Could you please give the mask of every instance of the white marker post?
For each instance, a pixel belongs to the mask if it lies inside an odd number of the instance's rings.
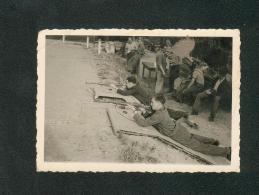
[[[89,48],[89,36],[87,36],[86,45],[87,48]]]
[[[101,54],[101,39],[98,39],[98,55]]]
[[[63,35],[62,38],[62,42],[65,43],[65,35]]]

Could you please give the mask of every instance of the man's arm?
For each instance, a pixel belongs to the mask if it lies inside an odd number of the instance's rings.
[[[191,121],[187,118],[184,118],[184,122],[189,126],[192,128],[197,129],[199,128],[197,124]]]
[[[194,71],[192,77],[192,79],[187,88],[190,88],[195,82],[197,78],[198,74],[194,69]]]
[[[165,75],[165,71],[162,66],[163,65],[159,65],[159,67],[163,75],[164,77]]]
[[[124,96],[134,95],[136,93],[136,89],[134,88],[130,89],[126,89],[122,90],[123,89],[117,89],[117,93]]]
[[[188,86],[186,87],[189,88],[194,84],[195,80],[195,78],[192,78],[192,79]]]
[[[156,116],[156,114],[153,114],[152,116],[145,119],[144,117],[139,114],[135,114],[133,117],[137,124],[143,127],[152,126],[156,124],[160,123],[161,119],[160,121],[159,117]]]

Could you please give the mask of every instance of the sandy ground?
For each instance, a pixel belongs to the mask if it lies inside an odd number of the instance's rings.
[[[117,83],[127,76],[124,68],[125,64],[124,60],[118,56],[109,54],[102,54],[98,56],[95,48],[86,49],[80,45],[68,43],[63,44],[61,41],[47,40],[46,59],[46,82],[45,123],[45,161],[53,161],[58,162],[63,161],[86,162],[134,162],[157,163],[194,164],[198,164],[198,162],[184,154],[158,141],[151,138],[123,135],[119,138],[113,135],[105,108],[114,105],[93,102],[93,93],[92,89],[95,85],[86,84],[86,82],[100,82]],[[217,119],[214,124],[207,121],[208,113],[207,109],[198,116],[192,116],[191,119],[200,125],[200,129],[196,133],[210,136],[219,139],[223,146],[230,146],[230,114],[220,111]],[[190,111],[189,107],[185,105],[181,105],[169,99],[169,105],[182,110]]]

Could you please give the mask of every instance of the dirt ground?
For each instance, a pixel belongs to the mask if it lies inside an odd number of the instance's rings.
[[[111,54],[105,54],[97,55],[97,48],[86,49],[85,46],[71,43],[63,43],[57,40],[47,40],[46,51],[46,71],[45,102],[45,154],[44,161],[61,162],[67,161],[80,162],[132,162],[155,163],[194,164],[198,164],[197,161],[165,144],[151,138],[123,135],[119,138],[113,135],[105,108],[114,105],[93,102],[93,84],[86,84],[86,82],[91,83],[120,83],[127,75],[125,68],[125,60],[117,55]],[[191,120],[199,124],[200,128],[195,133],[209,136],[218,139],[222,145],[226,146],[230,145],[231,130],[230,125],[231,114],[224,111],[219,111],[216,121],[213,124],[207,121],[209,110],[204,108],[199,116],[191,116]],[[190,107],[186,105],[181,105],[172,100],[168,100],[167,105],[176,108],[190,112]]]

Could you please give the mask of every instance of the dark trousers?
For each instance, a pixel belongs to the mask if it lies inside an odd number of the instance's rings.
[[[188,82],[182,83],[178,88],[177,90],[176,88],[176,98],[180,101],[182,102],[183,94],[183,92],[187,87],[189,83],[189,80]]]
[[[195,83],[196,84],[194,84],[189,88],[183,89],[183,91],[177,94],[179,95],[177,97],[179,101],[183,102],[184,98],[191,98],[195,96],[203,90],[203,85]]]
[[[167,110],[169,114],[169,116],[175,120],[177,120],[181,118],[188,118],[188,114],[187,113],[182,111],[178,111],[171,109],[168,108]]]
[[[192,134],[192,135],[189,142],[185,143],[185,147],[186,146],[192,149],[201,153],[210,155],[214,156],[218,156],[227,157],[228,150],[226,149],[228,148],[219,147],[211,144],[216,141],[216,140],[209,138],[208,138],[201,136]]]
[[[133,60],[131,60],[135,53],[135,51],[130,51],[132,52],[128,53],[126,57],[127,61],[127,69],[130,73],[131,72],[133,67],[132,68],[132,64],[131,61]]]
[[[179,65],[173,65],[175,66],[170,66],[169,75],[169,89],[172,90],[173,90],[174,82],[174,81],[179,75]]]
[[[193,84],[190,88],[186,89],[183,91],[183,95],[186,96],[196,95],[196,94],[201,92],[203,89],[203,85],[195,83],[196,84]]]
[[[157,75],[155,87],[155,92],[156,94],[163,93],[164,89],[164,85],[165,77],[163,76],[161,71],[157,71]]]
[[[202,91],[204,92],[199,93],[196,97],[195,101],[193,105],[193,111],[198,112],[199,112],[200,107],[202,99],[209,98],[207,97],[211,97],[213,98],[212,103],[211,110],[211,114],[210,114],[212,118],[214,118],[216,114],[217,110],[219,106],[219,104],[221,97],[216,95],[207,94],[206,91]]]
[[[211,144],[215,143],[216,140],[214,139],[201,136],[200,135],[190,134],[187,129],[178,123],[176,128],[174,132],[170,135],[168,135],[170,138],[193,150],[207,155],[218,156],[227,157],[228,151],[228,149],[226,148],[213,145]]]

